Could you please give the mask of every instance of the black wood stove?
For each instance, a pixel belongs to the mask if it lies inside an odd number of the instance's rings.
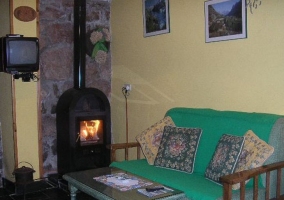
[[[86,25],[86,0],[75,0],[74,3],[74,87],[64,92],[59,99],[56,109],[57,143],[58,174],[61,175],[70,172],[89,169],[108,166],[110,163],[110,150],[106,146],[111,143],[111,127],[110,104],[105,94],[101,91],[95,88],[85,88],[85,63],[86,49],[85,45]]]

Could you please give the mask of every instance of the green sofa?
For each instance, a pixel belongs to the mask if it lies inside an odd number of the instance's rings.
[[[243,136],[248,130],[252,130],[261,139],[265,141],[270,145],[274,147],[274,152],[265,163],[265,165],[277,162],[284,161],[284,154],[282,149],[284,146],[284,120],[283,116],[273,114],[255,113],[250,113],[230,111],[220,111],[209,109],[179,108],[173,108],[166,112],[165,116],[170,116],[177,127],[195,127],[203,129],[195,159],[194,172],[190,174],[182,172],[154,166],[147,163],[146,159],[142,159],[117,162],[112,162],[111,166],[119,168],[171,187],[184,191],[188,199],[193,200],[198,200],[223,199],[223,186],[209,180],[204,177],[205,171],[211,159],[218,141],[223,134],[230,134],[239,136]],[[265,179],[263,175],[259,178],[258,199],[264,199],[265,193]],[[270,179],[270,198],[275,197],[276,186],[275,182],[276,176],[274,172]],[[246,199],[253,199],[253,185],[251,180],[246,186]],[[240,194],[239,190],[233,190],[232,199],[239,199]]]

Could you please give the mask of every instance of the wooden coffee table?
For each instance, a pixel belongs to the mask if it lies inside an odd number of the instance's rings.
[[[122,191],[113,187],[107,185],[101,182],[95,180],[94,177],[99,177],[105,175],[109,175],[113,174],[122,173],[132,176],[134,176],[146,182],[150,182],[154,183],[150,186],[160,185],[161,184],[146,179],[141,177],[136,176],[128,172],[121,170],[117,168],[109,167],[101,168],[83,171],[68,173],[62,176],[64,180],[68,181],[68,184],[71,196],[71,200],[76,200],[76,194],[79,190],[97,199],[102,200],[147,200],[151,199],[174,200],[185,200],[187,199],[185,195],[182,191],[177,190],[170,188],[174,191],[151,198],[148,197],[139,193],[138,193],[137,189],[133,189],[125,191]],[[144,186],[138,189],[148,187]]]

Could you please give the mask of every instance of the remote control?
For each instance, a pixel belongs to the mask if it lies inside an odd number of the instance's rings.
[[[162,187],[156,187],[146,188],[147,193],[148,192],[152,192],[160,190],[163,190],[165,188],[161,186]]]

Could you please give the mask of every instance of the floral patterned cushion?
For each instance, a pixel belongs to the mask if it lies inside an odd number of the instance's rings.
[[[274,148],[266,143],[266,142],[262,140],[251,130],[250,130],[243,136],[245,137],[245,141],[244,146],[239,159],[235,172],[239,172],[245,170],[251,169],[257,167],[262,166],[265,161],[271,156],[274,151]],[[236,184],[231,187],[236,190],[240,188],[240,184]],[[245,182],[247,183],[249,180]]]
[[[226,134],[224,134],[219,140],[212,158],[205,172],[205,177],[208,179],[220,184],[219,179],[222,176],[233,173],[234,171],[240,155],[244,144],[244,137],[237,136]]]
[[[153,125],[145,130],[143,132],[136,136],[136,140],[139,142],[143,153],[149,165],[153,165],[155,160],[163,133],[165,125],[166,126],[175,126],[174,122],[172,121],[171,117],[168,116]]]
[[[155,166],[163,167],[172,169],[182,171],[189,173],[192,173],[194,169],[195,156],[197,151],[199,142],[202,132],[202,130],[198,128],[185,128],[165,126],[164,131],[160,146],[158,152],[157,156],[154,163]]]

